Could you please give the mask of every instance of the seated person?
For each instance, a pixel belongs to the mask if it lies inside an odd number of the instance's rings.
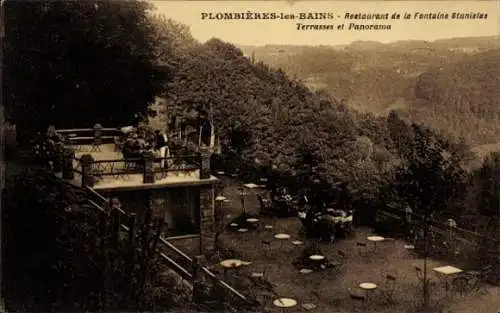
[[[164,134],[163,134],[158,130],[156,130],[155,133],[154,141],[155,143],[155,149],[160,149],[166,146],[167,146],[167,141]]]

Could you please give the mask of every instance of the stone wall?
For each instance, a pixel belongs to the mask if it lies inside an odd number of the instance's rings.
[[[214,247],[214,219],[215,197],[215,192],[213,184],[212,186],[200,189],[200,199],[201,221],[201,237],[203,250],[212,250]]]

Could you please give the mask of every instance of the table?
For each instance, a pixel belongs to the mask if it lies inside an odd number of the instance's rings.
[[[313,272],[313,271],[312,269],[304,268],[299,271],[301,274],[308,274]]]
[[[219,263],[224,269],[224,278],[227,279],[227,271],[231,269],[236,269],[242,266],[243,265],[241,260],[235,259],[227,259],[225,260],[224,260]]]
[[[437,267],[432,270],[441,275],[439,276],[438,276],[440,280],[444,286],[446,291],[451,290],[450,285],[451,281],[448,278],[457,274],[463,272],[463,270],[453,266],[449,265],[445,266]]]
[[[256,188],[260,187],[259,186],[253,183],[248,183],[243,185],[245,186],[245,187],[253,189]]]
[[[218,196],[214,199],[217,201],[223,201],[227,199],[226,197],[222,196]]]
[[[246,221],[250,223],[255,223],[259,221],[259,219],[255,218],[247,218]]]
[[[310,258],[309,259],[313,260],[314,261],[321,261],[325,259],[326,258],[322,255],[312,255],[308,257]]]
[[[246,228],[242,228],[238,229],[238,231],[239,232],[243,233],[248,231],[248,229]]]
[[[226,173],[223,171],[218,171],[217,174],[219,175],[223,175]]]
[[[303,242],[298,240],[294,240],[296,241],[292,241],[292,244],[299,246],[299,245],[303,245]]]
[[[277,239],[281,240],[281,247],[282,249],[283,245],[284,240],[290,239],[291,237],[290,235],[282,233],[279,233],[274,236],[275,239]]]
[[[368,236],[367,239],[368,241],[373,242],[374,246],[374,251],[376,251],[377,247],[377,242],[381,242],[385,240],[385,238],[381,236]]]
[[[278,298],[273,301],[273,305],[279,308],[280,308],[284,309],[281,311],[285,312],[283,311],[287,308],[295,307],[297,305],[297,301],[295,299],[289,298]]]
[[[236,223],[231,223],[230,226],[233,227],[237,227],[240,226]]]
[[[373,292],[378,286],[374,283],[364,282],[366,283],[363,283],[359,284],[359,288],[363,289],[365,292],[367,301],[371,301],[371,296]]]

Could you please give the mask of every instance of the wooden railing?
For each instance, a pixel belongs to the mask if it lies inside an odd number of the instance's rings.
[[[500,270],[500,242],[498,239],[489,237],[469,230],[454,226],[450,226],[445,222],[436,220],[435,218],[427,218],[427,224],[429,228],[429,237],[427,240],[429,252],[435,257],[447,259],[461,264],[466,267],[470,266],[477,267],[477,262],[493,265],[498,274]],[[386,210],[377,209],[377,217],[376,228],[383,227],[385,232],[389,232],[391,236],[403,235],[407,238],[409,229],[406,227],[410,227],[415,230],[413,234],[417,240],[415,244],[419,243],[418,238],[422,239],[421,246],[424,239],[417,233],[422,231],[424,226],[424,217],[418,214],[412,213],[407,213],[399,209],[390,208]],[[500,283],[500,275],[489,277],[489,281],[496,284]],[[411,225],[404,225],[403,218],[407,214],[411,217]],[[423,252],[422,245],[417,251]]]
[[[119,128],[96,128],[98,129],[90,128],[80,128],[76,129],[60,129],[55,131],[70,141],[72,145],[78,145],[91,144],[96,137],[97,133],[100,133],[97,137],[101,139],[105,143],[114,143],[114,137],[123,135]]]
[[[194,283],[192,269],[194,260],[160,235],[159,242],[161,245],[160,249],[157,251],[163,260],[176,272],[192,284]],[[256,301],[246,297],[228,284],[219,278],[207,268],[204,266],[200,266],[201,272],[208,277],[210,281],[211,281],[225,291],[225,298],[229,300],[232,299],[231,302],[242,303],[248,305],[255,305]],[[109,207],[109,200],[104,197],[90,187],[85,187],[86,190],[89,196],[89,202],[97,209],[104,212],[106,207]],[[173,259],[164,252],[165,250],[174,254],[177,255],[183,264],[179,264],[180,262]],[[126,212],[119,208],[116,208],[123,217],[127,218],[130,216]],[[123,224],[120,225],[124,231],[129,232],[129,227]]]
[[[495,244],[500,245],[500,240],[493,238],[456,226],[451,228],[456,236],[457,235],[458,239],[470,244],[474,244],[477,242],[485,240],[491,242]],[[413,222],[424,222],[424,217],[418,214],[414,213],[406,213],[404,210],[392,208],[389,210],[385,210],[377,209],[377,215],[381,217],[385,217],[400,220],[407,214],[409,214]],[[449,225],[442,221],[438,221],[429,217],[428,221],[428,225],[432,227],[436,231],[443,234],[449,233],[450,229]]]

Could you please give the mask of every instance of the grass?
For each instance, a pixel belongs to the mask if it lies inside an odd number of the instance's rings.
[[[357,229],[354,235],[350,238],[339,240],[333,244],[319,242],[318,247],[329,261],[340,261],[338,251],[344,252],[346,257],[339,270],[328,269],[306,274],[299,273],[299,269],[292,262],[300,257],[310,240],[303,236],[301,230],[302,226],[298,218],[274,219],[267,217],[260,217],[260,225],[274,224],[273,230],[269,231],[264,230],[241,233],[230,231],[224,232],[220,238],[222,245],[232,251],[242,259],[253,263],[239,271],[241,275],[248,275],[253,271],[265,269],[267,279],[274,287],[275,296],[294,298],[299,302],[296,308],[289,309],[285,312],[304,312],[301,303],[313,303],[318,307],[310,312],[319,313],[352,312],[351,293],[364,293],[357,286],[363,282],[371,282],[378,285],[372,296],[374,300],[366,307],[358,309],[358,312],[403,313],[421,311],[417,308],[423,297],[423,291],[415,270],[415,266],[423,267],[423,260],[416,257],[411,251],[404,248],[404,242],[398,240],[378,243],[376,252],[372,243],[366,241],[366,237],[372,234],[371,229]],[[496,312],[500,303],[500,292],[498,288],[490,287],[488,295],[480,296],[474,294],[466,295],[462,298],[456,293],[453,298],[445,297],[445,291],[439,284],[440,280],[432,268],[446,264],[433,260],[428,260],[428,276],[436,285],[430,287],[432,305],[447,308],[443,312],[465,313],[478,312]],[[241,213],[237,184],[226,182],[225,196],[231,201],[224,210],[235,218]],[[387,274],[396,276],[395,291],[393,295],[394,304],[387,304],[382,295]],[[253,195],[247,197],[247,212],[256,212],[259,204]],[[357,242],[367,242],[367,255],[361,255]],[[288,233],[291,239],[280,241],[273,236],[277,233]],[[271,312],[280,312],[268,299],[265,304]],[[298,246],[292,244],[293,239],[303,241],[306,245]],[[270,246],[261,244],[263,240],[272,242]]]

